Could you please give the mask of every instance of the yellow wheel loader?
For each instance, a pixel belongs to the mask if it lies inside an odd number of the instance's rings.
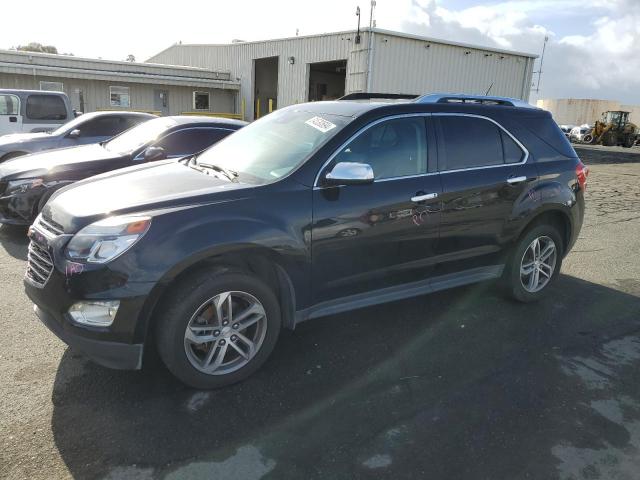
[[[591,131],[584,136],[583,141],[589,144],[599,144],[607,146],[615,146],[619,145],[629,148],[633,146],[638,139],[638,127],[629,121],[629,112],[623,111],[608,111],[603,113],[601,119],[597,121]]]

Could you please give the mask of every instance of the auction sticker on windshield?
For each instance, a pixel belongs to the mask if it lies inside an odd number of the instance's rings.
[[[336,127],[336,125],[327,120],[322,118],[318,116],[315,116],[305,122],[305,124],[317,129],[323,133],[325,133]]]

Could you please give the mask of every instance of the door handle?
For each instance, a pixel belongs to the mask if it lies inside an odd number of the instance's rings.
[[[419,202],[432,199],[437,198],[438,194],[436,193],[431,193],[427,194],[424,194],[411,197],[411,201],[416,203]]]
[[[520,176],[516,177],[511,177],[507,179],[507,182],[510,184],[516,184],[521,183],[527,181],[527,177],[525,176]]]

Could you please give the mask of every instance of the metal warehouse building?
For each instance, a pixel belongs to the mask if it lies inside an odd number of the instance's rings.
[[[606,111],[615,111],[620,110],[630,112],[630,121],[640,125],[640,106],[636,105],[624,105],[617,101],[596,99],[542,99],[537,101],[537,106],[551,112],[557,124],[574,125],[591,124],[600,119],[602,113]]]
[[[63,91],[68,94],[75,109],[84,112],[119,109],[144,111],[167,115],[188,112],[227,114],[236,114],[237,93],[241,85],[227,71],[189,67],[112,61],[81,58],[70,56],[0,50],[0,88],[48,90]]]
[[[231,72],[231,79],[240,83],[240,91],[235,108],[249,119],[257,118],[271,109],[303,102],[337,98],[345,94],[357,92],[379,92],[413,94],[432,92],[452,92],[508,96],[528,100],[535,55],[463,44],[378,29],[361,30],[359,37],[356,31],[349,31],[254,42],[235,41],[230,44],[175,44],[147,60],[157,64],[182,65]]]

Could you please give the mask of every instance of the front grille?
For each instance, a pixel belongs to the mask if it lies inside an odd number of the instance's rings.
[[[26,275],[28,279],[38,287],[43,287],[49,279],[53,270],[53,262],[47,250],[32,241],[29,245],[28,250],[28,259]]]
[[[51,234],[54,236],[58,236],[64,234],[64,229],[62,226],[50,219],[44,219],[42,215],[37,217],[37,218],[35,227],[39,227],[46,232]]]
[[[0,195],[4,194],[5,191],[8,185],[8,182],[0,182]]]

